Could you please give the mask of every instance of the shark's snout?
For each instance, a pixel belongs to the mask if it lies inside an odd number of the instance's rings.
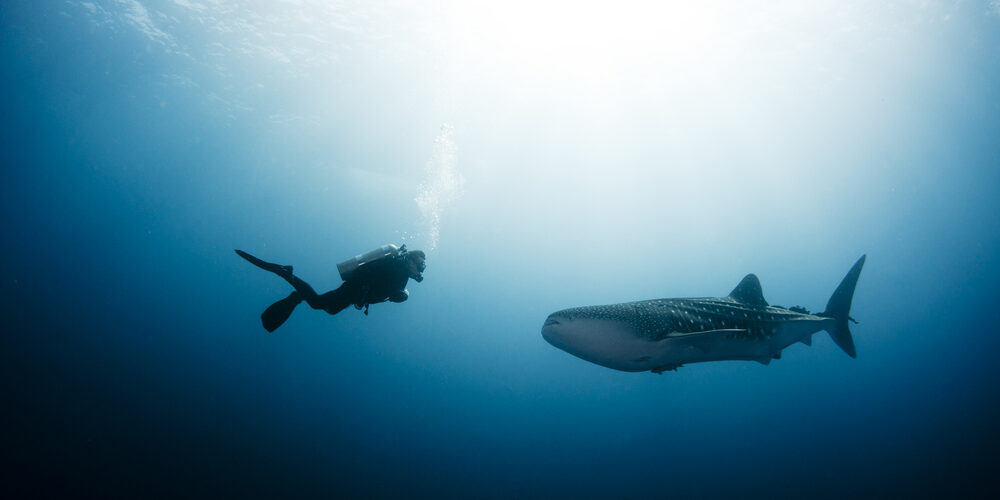
[[[650,349],[656,346],[641,337],[632,324],[626,321],[622,321],[613,306],[597,306],[586,308],[576,308],[559,311],[548,316],[543,325],[541,333],[544,339],[553,346],[577,357],[607,367],[627,371],[639,371],[649,369],[652,359],[661,353]]]
[[[563,333],[564,335],[564,325],[568,320],[564,317],[557,314],[551,314],[546,320],[543,325],[541,333],[544,339],[555,347],[562,349],[564,344]]]

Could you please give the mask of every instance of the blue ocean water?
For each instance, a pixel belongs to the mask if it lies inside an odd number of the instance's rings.
[[[2,283],[0,488],[5,498],[49,496],[292,497],[580,497],[611,498],[997,496],[998,394],[1000,119],[1000,3],[986,2],[665,3],[377,2],[174,0],[57,0],[0,3]],[[568,307],[667,297],[726,295],[746,273],[757,273],[769,302],[821,310],[840,279],[860,255],[868,254],[851,310],[858,357],[851,360],[821,332],[811,347],[795,344],[770,366],[740,361],[694,364],[662,375],[618,372],[584,361],[546,344],[539,332],[548,313]],[[236,257],[234,247],[288,265],[321,292],[339,286],[335,263],[388,242],[427,251],[426,280],[409,284],[410,300],[332,316],[301,306],[276,333],[264,332],[258,314],[290,291],[288,284]]]

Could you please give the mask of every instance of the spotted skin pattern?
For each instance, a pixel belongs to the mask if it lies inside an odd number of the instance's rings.
[[[551,344],[573,355],[596,364],[623,371],[649,371],[660,373],[689,363],[729,360],[751,360],[766,364],[781,357],[781,351],[797,341],[811,346],[813,333],[823,330],[828,331],[841,348],[853,357],[854,350],[847,324],[851,297],[865,259],[863,255],[837,288],[823,313],[813,314],[800,307],[785,308],[768,304],[764,298],[758,278],[749,273],[728,296],[715,298],[668,298],[607,305],[568,308],[551,314],[543,324],[542,337]]]
[[[824,319],[813,315],[795,312],[785,308],[773,306],[751,306],[727,297],[717,298],[682,298],[660,299],[609,305],[571,308],[555,312],[552,316],[562,316],[573,319],[603,319],[623,322],[633,328],[637,336],[649,341],[659,341],[673,335],[725,329],[744,330],[727,334],[729,339],[764,340],[778,332],[778,327],[790,321],[812,321]]]

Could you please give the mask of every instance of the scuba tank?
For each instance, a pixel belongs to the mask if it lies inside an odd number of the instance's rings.
[[[399,247],[393,244],[388,244],[346,260],[337,264],[337,267],[341,278],[346,281],[363,265],[379,260],[387,258],[393,258],[405,254],[406,251],[405,246]]]

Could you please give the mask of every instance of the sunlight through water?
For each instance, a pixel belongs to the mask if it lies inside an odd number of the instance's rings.
[[[457,149],[453,138],[454,128],[446,123],[441,128],[439,133],[435,140],[434,151],[425,168],[425,176],[415,200],[422,214],[422,227],[426,234],[428,251],[434,251],[439,243],[441,219],[444,212],[450,205],[462,195],[463,179],[457,168],[456,153]]]

